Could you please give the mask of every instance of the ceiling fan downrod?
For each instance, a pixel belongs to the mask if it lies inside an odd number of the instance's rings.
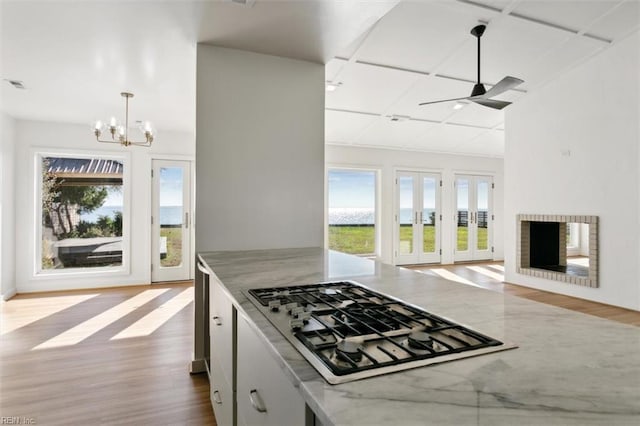
[[[470,33],[477,38],[477,83],[475,84],[471,94],[471,96],[479,96],[485,94],[487,89],[482,85],[480,77],[480,40],[486,28],[487,25],[481,24],[476,26],[472,29]]]

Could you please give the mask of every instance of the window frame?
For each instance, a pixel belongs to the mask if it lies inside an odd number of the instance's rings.
[[[374,213],[374,252],[366,254],[357,254],[356,256],[368,258],[379,258],[381,251],[381,237],[382,233],[381,216],[381,187],[380,183],[381,169],[374,167],[333,164],[328,164],[325,169],[325,220],[324,233],[325,247],[329,250],[329,207],[329,176],[331,171],[335,170],[342,171],[365,172],[372,172],[374,175],[375,186]]]
[[[65,276],[70,277],[90,277],[98,275],[106,276],[123,275],[130,275],[131,253],[130,247],[131,229],[131,156],[130,152],[95,151],[72,149],[38,148],[32,148],[31,153],[33,169],[32,174],[33,178],[34,204],[32,210],[34,215],[32,221],[34,232],[33,251],[34,255],[32,277],[34,279],[48,279]],[[59,269],[42,269],[42,254],[43,250],[42,241],[43,232],[42,227],[42,180],[41,176],[42,162],[47,157],[93,159],[109,159],[119,161],[123,163],[122,192],[123,205],[122,242],[122,262],[121,266],[74,267]]]

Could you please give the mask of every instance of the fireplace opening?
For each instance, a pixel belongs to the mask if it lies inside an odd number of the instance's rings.
[[[562,239],[560,235],[560,223],[556,222],[530,222],[530,266],[544,269],[561,267],[560,249],[562,244]]]
[[[525,215],[519,215],[518,240],[519,238],[518,272],[564,282],[573,283],[597,288],[597,217],[593,216]]]

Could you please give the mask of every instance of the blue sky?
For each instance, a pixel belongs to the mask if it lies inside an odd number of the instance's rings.
[[[183,203],[183,196],[182,192],[183,188],[183,169],[179,167],[170,167],[164,168],[164,167],[160,169],[160,206],[181,206]]]
[[[182,192],[183,186],[183,169],[177,167],[173,168],[160,168],[160,183],[161,187],[160,200],[160,206],[166,207],[169,206],[181,206],[183,202]],[[108,187],[109,194],[103,206],[108,207],[117,207],[123,205],[122,191],[113,187]]]
[[[329,170],[328,175],[328,190],[329,208],[375,208],[375,172],[371,171],[335,170]]]

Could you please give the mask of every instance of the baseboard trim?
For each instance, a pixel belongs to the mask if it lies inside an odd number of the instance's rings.
[[[17,289],[16,288],[12,288],[6,293],[2,294],[2,299],[3,301],[7,301],[14,297],[17,293]]]

